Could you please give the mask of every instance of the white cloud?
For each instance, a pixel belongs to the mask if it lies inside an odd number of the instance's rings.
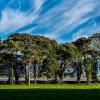
[[[100,31],[100,29],[96,26],[99,25],[95,22],[94,18],[99,15],[100,15],[100,11],[99,4],[100,2],[95,0],[62,0],[61,2],[54,5],[49,9],[46,9],[47,10],[44,14],[40,14],[40,11],[43,11],[41,10],[46,8],[43,5],[46,0],[29,0],[28,2],[30,2],[32,6],[26,12],[24,11],[20,11],[21,6],[22,8],[22,4],[20,1],[19,4],[18,9],[9,8],[9,4],[10,5],[14,2],[14,0],[10,0],[10,1],[6,8],[2,11],[1,21],[0,22],[0,33],[4,33],[5,34],[10,33],[19,29],[29,24],[34,23],[35,20],[36,25],[35,27],[31,27],[31,28],[21,31],[21,32],[25,32],[32,33],[35,29],[38,30],[39,28],[46,29],[47,29],[47,32],[43,34],[42,35],[53,38],[57,39],[66,34],[67,35],[71,33],[74,30],[85,23],[89,20],[91,20],[91,23],[93,23],[93,26],[90,26],[83,29],[78,30],[78,31],[73,34],[72,33],[72,38],[75,39],[81,36],[86,36],[94,32]],[[27,2],[27,0],[19,0],[24,2],[28,3]],[[92,16],[88,15],[89,13],[93,13]],[[41,36],[41,33],[37,33],[40,34]],[[51,1],[50,1],[48,2],[53,2]],[[86,33],[85,34],[85,35],[82,34]],[[63,41],[62,39],[61,41]],[[85,16],[87,17],[84,17]],[[88,32],[90,33],[87,33]]]
[[[34,3],[35,7],[35,12],[38,12],[42,6],[45,1],[46,0],[35,0],[35,4]],[[34,1],[34,0],[33,0],[33,1]]]
[[[85,34],[85,35],[81,33],[79,33],[84,31],[82,30],[78,31],[80,32],[74,35],[73,36],[72,38],[74,39],[71,41],[74,41],[81,37],[86,37],[87,38],[89,36]]]
[[[55,36],[56,38],[62,36],[60,35],[66,34],[66,35],[68,34],[79,26],[83,24],[89,20],[90,19],[96,16],[97,14],[95,16],[95,14],[92,16],[90,16],[83,18],[82,17],[91,12],[95,11],[95,9],[97,2],[95,2],[95,0],[88,1],[86,0],[81,0],[83,1],[78,0],[76,4],[75,2],[77,1],[74,0],[75,5],[74,6],[69,8],[69,11],[66,5],[69,5],[67,4],[71,1],[67,2],[63,1],[63,2],[53,7],[49,10],[42,16],[41,15],[40,19],[38,19],[37,23],[39,28],[40,27],[44,27],[48,28],[50,34],[53,36],[53,34],[57,34]]]
[[[1,19],[0,24],[0,31],[1,33],[5,33],[5,34],[9,32],[9,33],[14,31],[30,23],[37,18],[37,16],[29,15],[30,16],[25,16],[25,12],[17,12],[16,14],[16,10],[8,9],[4,10],[4,12],[3,10]]]
[[[26,30],[22,30],[18,32],[22,33],[27,33],[32,34],[32,33],[36,28],[37,27],[32,27]]]
[[[86,37],[86,38],[90,36],[94,33],[96,33],[100,32],[100,27],[99,26],[95,26],[95,24],[92,26],[90,27],[92,28],[88,27],[84,29],[81,29],[73,34],[72,39],[72,41],[74,41],[79,38],[82,37]]]
[[[38,12],[42,6],[42,5],[45,0],[35,0],[35,1],[33,0],[28,1],[33,4],[32,8],[31,6],[30,9],[28,11],[24,12],[25,11],[20,11],[21,5],[22,7],[21,2],[21,0],[19,2],[18,0],[19,6],[17,9],[12,9],[8,7],[15,1],[13,0],[11,0],[5,8],[1,13],[0,28],[0,32],[4,34],[12,33],[13,32],[17,30],[22,27],[24,27],[24,26],[29,24],[33,22],[34,20],[38,18],[38,13],[40,12]],[[30,32],[34,29],[30,29],[25,31]],[[33,11],[33,5],[35,8]],[[34,3],[32,2],[34,1]]]

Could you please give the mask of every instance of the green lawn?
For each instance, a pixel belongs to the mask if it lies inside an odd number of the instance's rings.
[[[93,84],[89,85],[83,84],[63,84],[59,85],[47,84],[38,84],[34,85],[29,85],[31,86],[23,85],[0,85],[0,100],[88,100],[86,99],[91,100],[99,100],[100,96],[100,84]]]
[[[33,85],[28,86],[30,85],[0,85],[0,89],[100,89],[100,84],[89,84],[91,85],[83,84],[31,84]]]

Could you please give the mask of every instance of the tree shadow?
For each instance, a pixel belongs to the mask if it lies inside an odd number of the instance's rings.
[[[97,89],[0,89],[0,100],[98,100],[100,97],[100,89],[95,90]]]

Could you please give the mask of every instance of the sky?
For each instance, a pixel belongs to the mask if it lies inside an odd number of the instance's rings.
[[[27,33],[37,35],[42,35],[48,37],[52,39],[56,39],[59,42],[66,42],[75,41],[77,38],[82,37],[86,37],[90,36],[95,33],[100,32],[100,0],[0,0],[0,36],[4,39],[6,39],[9,35],[15,33],[13,32]]]

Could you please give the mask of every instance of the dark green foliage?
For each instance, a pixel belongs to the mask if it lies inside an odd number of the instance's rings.
[[[22,68],[27,65],[30,67],[31,64],[35,64],[34,63],[36,60],[36,64],[40,67],[48,67],[48,74],[50,74],[57,82],[57,71],[59,71],[59,67],[60,65],[62,67],[63,65],[67,67],[69,67],[71,64],[72,63],[76,61],[80,62],[77,67],[77,81],[80,82],[82,71],[82,67],[84,55],[86,53],[91,54],[93,58],[95,58],[100,55],[99,54],[100,52],[94,50],[90,45],[93,38],[94,37],[84,38],[80,38],[75,41],[76,42],[70,43],[65,43],[59,44],[54,40],[52,40],[43,36],[36,36],[24,33],[20,34],[21,33],[15,33],[11,35],[10,35],[7,40],[2,41],[1,37],[0,40],[0,62],[2,62],[6,64],[11,67],[14,71],[14,74],[16,82],[17,84],[18,78],[18,67],[17,69],[18,64],[21,65]],[[95,77],[96,78],[96,67],[90,66],[92,67],[86,65],[87,70],[89,75],[88,74],[88,78],[90,74],[93,75],[89,70],[92,70],[95,74],[93,77],[93,78]],[[23,54],[20,56],[21,60],[20,62],[16,61],[16,60],[18,56],[16,54],[17,51],[19,51]],[[45,65],[43,62],[45,56],[46,57],[48,61]],[[10,55],[11,59],[10,57],[8,60],[7,55]],[[35,78],[39,75],[34,75]],[[61,65],[60,64],[59,61],[61,61]]]

